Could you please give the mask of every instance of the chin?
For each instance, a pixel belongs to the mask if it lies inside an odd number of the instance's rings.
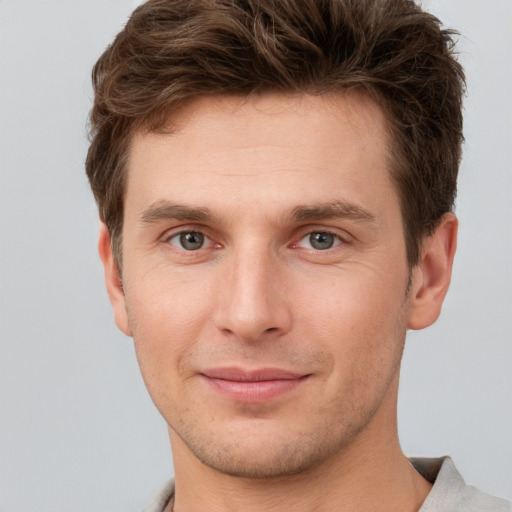
[[[304,450],[304,447],[280,446],[277,450],[267,447],[267,453],[262,453],[264,449],[256,451],[250,450],[240,453],[236,450],[226,450],[204,453],[194,453],[198,460],[206,466],[222,474],[241,478],[256,479],[272,479],[300,474],[305,472],[322,462],[327,456],[316,451]]]
[[[204,465],[220,473],[236,477],[254,479],[271,479],[296,475],[307,472],[343,451],[358,431],[340,428],[336,431],[324,425],[310,431],[293,431],[282,429],[274,429],[275,425],[265,425],[261,421],[244,429],[238,428],[236,432],[225,428],[222,433],[211,431],[192,436],[178,434],[189,451]]]

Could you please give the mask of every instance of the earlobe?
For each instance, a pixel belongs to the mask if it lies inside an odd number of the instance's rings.
[[[110,234],[105,224],[102,221],[99,233],[98,249],[99,255],[104,267],[105,282],[109,298],[112,305],[116,324],[121,331],[128,336],[132,336],[129,324],[125,299],[121,278],[118,268],[113,256]]]
[[[417,330],[427,327],[435,322],[440,314],[443,302],[449,287],[457,240],[458,221],[454,214],[448,212],[443,217],[435,232],[423,241],[421,255],[419,263],[412,271],[412,282],[410,292],[410,305],[408,317],[408,328]]]

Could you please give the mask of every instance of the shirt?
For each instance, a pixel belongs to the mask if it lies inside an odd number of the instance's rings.
[[[474,487],[466,484],[449,456],[440,458],[410,458],[411,463],[422,476],[433,484],[431,491],[418,512],[512,512],[512,504],[505,500],[488,495]],[[174,480],[170,480],[141,512],[163,512],[170,500],[174,498]]]

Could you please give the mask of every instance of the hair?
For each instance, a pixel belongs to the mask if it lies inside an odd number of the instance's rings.
[[[126,166],[131,138],[136,129],[159,130],[169,125],[176,110],[201,95],[244,95],[281,92],[319,95],[357,88],[373,97],[386,114],[390,134],[391,176],[399,194],[408,262],[411,267],[418,262],[423,238],[433,233],[443,215],[453,210],[462,141],[462,98],[465,86],[463,69],[456,59],[454,31],[443,29],[439,20],[410,0],[148,0],[136,9],[123,29],[95,64],[92,74],[95,95],[90,117],[90,145],[86,162],[86,169],[102,220],[109,230],[115,259],[120,269]]]

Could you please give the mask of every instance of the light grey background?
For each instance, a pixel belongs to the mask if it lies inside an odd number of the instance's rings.
[[[165,425],[148,398],[138,372],[131,340],[116,331],[103,285],[101,268],[96,253],[98,219],[82,166],[87,148],[85,124],[91,96],[89,76],[93,63],[138,3],[134,0],[0,0],[0,512],[124,512],[137,510],[173,472]],[[512,80],[510,60],[512,53],[512,0],[434,0],[424,2],[449,26],[457,28],[466,36],[460,40],[461,58],[468,74],[469,94],[466,104],[466,141],[457,211],[462,225],[453,281],[442,317],[434,327],[410,335],[405,356],[399,408],[401,441],[407,454],[433,456],[451,454],[468,482],[512,500],[512,276],[510,261],[512,254],[512,157]]]

